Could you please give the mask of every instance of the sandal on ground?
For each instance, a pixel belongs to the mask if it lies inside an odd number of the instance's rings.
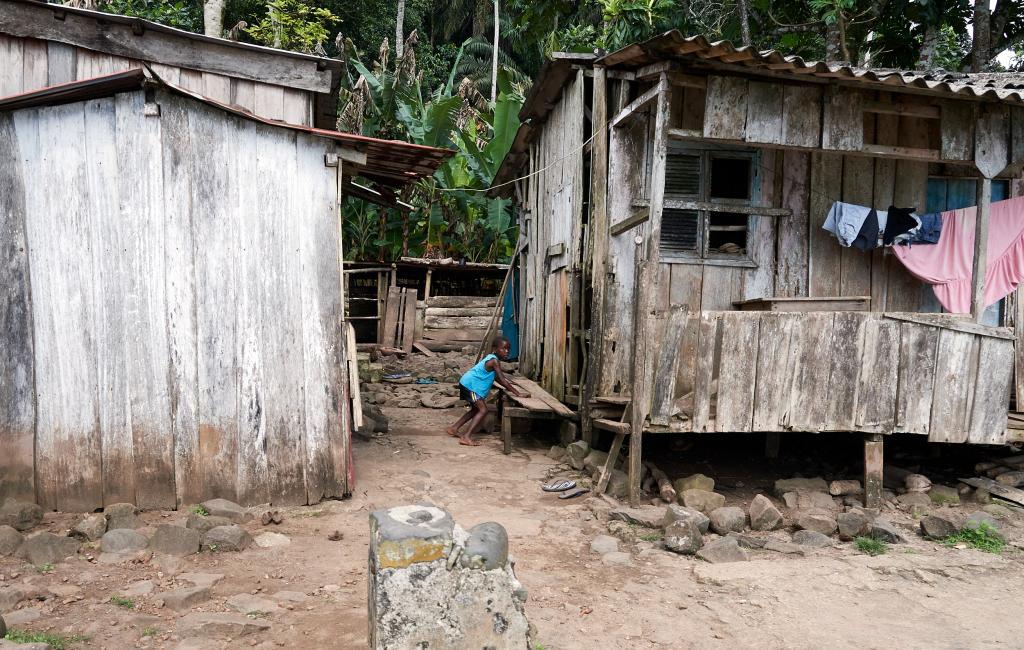
[[[563,492],[576,487],[576,481],[565,479],[559,479],[548,485],[542,486],[542,490],[546,492]]]
[[[558,499],[569,499],[573,498],[589,493],[589,490],[585,488],[577,488],[573,490],[559,495]]]

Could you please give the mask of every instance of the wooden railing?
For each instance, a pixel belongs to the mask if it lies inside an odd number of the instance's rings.
[[[1000,444],[1005,441],[1008,403],[1013,374],[1014,340],[1010,329],[981,326],[950,315],[858,312],[691,312],[671,311],[662,316],[660,356],[655,370],[650,430],[656,431],[736,432],[759,431],[851,431],[881,433],[905,432],[928,435],[930,441]],[[680,346],[679,341],[695,339],[696,348]]]

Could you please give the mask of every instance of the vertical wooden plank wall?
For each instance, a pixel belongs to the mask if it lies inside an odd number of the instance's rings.
[[[143,66],[142,61],[99,52],[57,42],[17,38],[0,34],[0,97],[43,88],[47,86],[106,75]],[[154,71],[163,80],[171,84],[178,85],[225,104],[232,103],[254,112],[260,116],[306,126],[313,126],[314,93],[305,91],[156,63],[151,63]]]
[[[160,117],[145,115],[142,91],[109,98],[0,115],[0,151],[5,153],[0,215],[1,305],[8,323],[0,352],[0,396],[7,405],[0,420],[0,496],[35,497],[44,507],[83,512],[122,500],[160,509],[221,495],[246,502],[305,503],[347,492],[348,447],[345,402],[345,352],[341,328],[340,238],[335,172],[322,161],[327,144],[319,139],[256,124],[175,95],[159,93]]]
[[[0,495],[33,501],[35,489],[33,426],[35,419],[33,328],[29,262],[26,231],[26,201],[23,169],[17,161],[21,158],[21,147],[11,115],[0,115],[0,312],[3,316],[0,332],[0,413]]]

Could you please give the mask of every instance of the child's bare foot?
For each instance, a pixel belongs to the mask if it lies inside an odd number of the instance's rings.
[[[446,430],[447,435],[454,437],[458,437],[459,436],[457,428],[453,426],[448,426]]]
[[[459,444],[467,446],[480,446],[481,443],[473,440],[467,437],[463,437],[459,436]]]

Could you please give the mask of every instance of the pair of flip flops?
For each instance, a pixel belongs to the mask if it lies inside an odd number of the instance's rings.
[[[559,499],[570,499],[580,496],[589,492],[589,489],[577,487],[576,481],[566,479],[559,479],[547,485],[542,486],[542,490],[546,492],[560,492]]]

